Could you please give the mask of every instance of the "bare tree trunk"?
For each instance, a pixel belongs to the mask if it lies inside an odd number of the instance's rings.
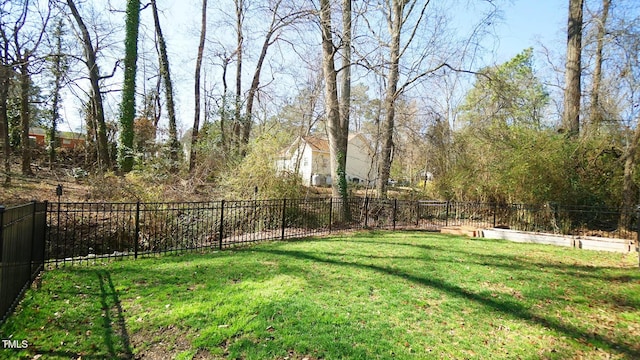
[[[246,155],[246,147],[249,141],[253,123],[253,112],[254,102],[259,89],[261,73],[269,47],[275,43],[278,39],[277,32],[284,27],[293,23],[298,19],[305,15],[306,11],[288,13],[280,16],[279,11],[282,0],[278,0],[273,4],[271,22],[268,30],[265,35],[260,54],[257,62],[252,80],[247,96],[245,112],[242,126],[241,153],[243,157]],[[241,26],[240,21],[237,26]]]
[[[603,115],[600,100],[600,88],[602,76],[602,64],[604,41],[606,30],[606,26],[611,0],[602,0],[602,12],[599,19],[596,19],[597,27],[597,39],[594,69],[591,95],[590,116],[591,123],[596,129],[600,125],[603,119]]]
[[[3,185],[9,185],[11,181],[11,164],[10,157],[11,153],[9,136],[8,115],[7,110],[8,92],[10,80],[11,68],[8,63],[7,53],[4,51],[8,51],[8,46],[5,44],[3,51],[0,67],[0,139],[2,147],[4,174]]]
[[[338,127],[340,134],[336,139],[340,143],[336,144],[340,155],[344,154],[344,158],[337,163],[338,169],[338,186],[339,194],[345,205],[348,197],[346,174],[348,144],[351,100],[351,55],[352,25],[352,17],[351,13],[352,7],[352,0],[343,0],[342,19],[343,30],[342,39],[342,56],[341,81],[340,86],[341,92],[340,96],[339,111],[340,122]],[[348,221],[351,217],[349,206],[343,206],[343,215]]]
[[[336,50],[332,40],[330,0],[320,0],[320,18],[322,37],[322,62],[325,85],[325,104],[329,142],[332,184],[332,195],[336,197],[346,198],[347,194],[345,170],[346,158],[345,135],[340,122],[341,118],[340,113],[337,90],[337,74],[334,61]]]
[[[195,171],[198,136],[200,117],[200,78],[202,61],[206,35],[206,16],[207,0],[202,1],[201,31],[197,57],[196,61],[194,94],[195,100],[195,107],[194,122],[192,132],[191,148],[190,152],[189,167],[189,173]]]
[[[243,0],[235,0],[236,14],[236,29],[237,39],[236,58],[237,60],[236,75],[235,112],[233,130],[233,142],[236,147],[236,151],[240,150],[242,128],[241,111],[242,83],[243,48],[244,37],[243,34],[243,18],[244,4]]]
[[[246,155],[246,147],[249,141],[252,126],[253,104],[259,88],[261,71],[265,60],[268,48],[272,44],[271,39],[273,32],[269,31],[265,37],[259,58],[256,67],[250,88],[247,97],[246,112],[243,127],[241,146],[242,148],[241,153],[243,157]]]
[[[28,67],[28,60],[31,55],[27,50],[20,61],[19,69],[20,67],[20,115],[22,131],[21,132],[21,144],[22,166],[22,174],[26,176],[32,176],[33,172],[30,165],[31,163],[31,148],[29,138],[30,117],[29,104],[29,97],[30,79]]]
[[[229,140],[227,134],[227,128],[226,122],[228,114],[227,112],[228,90],[227,75],[228,65],[231,60],[229,57],[223,57],[223,69],[222,76],[223,90],[222,107],[222,111],[220,115],[220,121],[221,141],[223,152],[226,155],[229,149]]]
[[[566,71],[565,76],[564,105],[564,125],[570,137],[577,137],[580,132],[580,112],[581,90],[581,62],[582,40],[583,14],[583,8],[584,0],[569,0],[569,9],[567,39]]]
[[[341,89],[340,100],[340,128],[343,133],[340,146],[346,150],[348,146],[348,137],[350,118],[351,94],[351,58],[352,20],[351,16],[352,6],[352,0],[343,0],[343,7],[342,18],[343,22],[342,49],[342,61],[340,89]],[[346,170],[346,162],[345,164],[345,172]]]
[[[382,147],[378,167],[378,181],[376,185],[376,190],[379,198],[387,198],[387,186],[390,175],[391,164],[392,160],[393,136],[395,117],[395,102],[397,97],[399,74],[400,46],[400,39],[402,26],[403,22],[404,2],[400,0],[393,0],[391,8],[392,12],[389,27],[391,35],[389,66],[389,72],[387,76],[387,87],[384,101],[385,117],[382,127]]]
[[[110,159],[106,130],[106,124],[102,96],[99,82],[100,78],[99,69],[96,60],[96,53],[88,30],[82,18],[79,13],[73,0],[67,0],[68,5],[77,24],[81,31],[87,69],[88,69],[91,88],[92,105],[93,113],[96,124],[96,128],[98,155],[99,168],[102,170],[111,167],[111,157]]]
[[[177,136],[177,125],[174,100],[173,95],[173,87],[167,53],[166,44],[161,28],[156,4],[156,0],[151,0],[153,14],[156,33],[158,38],[160,71],[165,87],[165,93],[167,110],[169,125],[169,144],[171,165],[170,170],[172,173],[177,171],[178,156],[180,149],[180,145]]]
[[[99,158],[97,151],[97,133],[96,129],[97,127],[95,119],[96,118],[94,108],[93,101],[92,97],[84,104],[85,108],[85,120],[87,128],[87,154],[91,155],[91,157],[87,156],[87,166],[92,163],[93,160]]]

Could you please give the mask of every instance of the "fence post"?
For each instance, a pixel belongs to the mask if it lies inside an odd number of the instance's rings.
[[[445,223],[445,227],[447,227],[448,226],[449,214],[450,201],[448,200],[446,203],[446,208]]]
[[[47,254],[47,249],[50,242],[50,231],[47,231],[47,227],[49,220],[48,216],[49,214],[49,204],[48,200],[44,200],[44,213],[43,230],[42,228],[43,234],[43,253],[42,251],[43,256],[42,265],[44,265],[49,259],[49,254]]]
[[[219,250],[222,250],[222,244],[224,232],[224,208],[225,200],[221,200],[220,215],[219,234]]]
[[[420,201],[418,200],[416,200],[416,208],[415,206],[416,214],[416,228],[419,228],[420,222]]]
[[[330,197],[329,208],[329,233],[331,233],[332,229],[332,217],[333,201],[333,197]]]
[[[281,226],[281,240],[284,240],[285,236],[285,232],[286,216],[286,198],[284,199],[283,200]]]
[[[61,208],[60,197],[58,197],[57,208],[57,230],[56,243],[55,245],[57,250],[60,246],[59,241],[60,243],[60,233],[61,225],[60,227],[61,212]],[[62,259],[66,258],[66,247],[65,245],[63,248],[63,255]],[[58,265],[58,257],[60,257],[56,255],[55,266],[57,269]],[[65,232],[65,244],[66,246],[66,239],[67,235]]]
[[[140,223],[140,202],[139,199],[136,203],[135,223],[134,254],[134,259],[138,258],[139,245]]]
[[[497,224],[496,225],[497,219],[497,204],[495,201],[492,205],[493,213],[493,228],[495,228]]]
[[[364,209],[365,215],[364,224],[364,228],[367,228],[368,226],[368,217],[369,199],[367,195],[365,198],[365,204]]]
[[[30,273],[31,271],[30,278],[34,277],[33,276],[33,272],[34,254],[35,250],[36,224],[36,223],[37,200],[33,200],[31,201],[33,208],[32,214],[31,235],[31,249],[29,262],[30,264]]]
[[[397,199],[394,198],[394,204],[392,216],[393,229],[395,232],[396,226],[397,208]]]

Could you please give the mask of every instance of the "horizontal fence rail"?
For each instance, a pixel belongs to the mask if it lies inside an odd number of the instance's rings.
[[[45,246],[46,208],[46,203],[33,202],[24,205],[8,208],[0,207],[0,323],[6,319],[23,294],[43,268],[45,257],[44,250]]]

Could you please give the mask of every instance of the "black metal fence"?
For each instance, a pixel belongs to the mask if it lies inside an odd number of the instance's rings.
[[[269,240],[295,238],[328,233],[333,229],[346,229],[361,228],[359,221],[352,214],[358,214],[358,206],[363,200],[355,198],[346,202],[330,199],[298,199],[168,203],[50,203],[48,211],[48,227],[46,251],[47,262],[57,264],[91,261],[97,258],[110,257],[140,256],[160,253],[208,248],[223,249],[235,246]]]
[[[4,321],[16,305],[24,292],[32,283],[43,267],[45,258],[45,235],[47,203],[32,202],[24,205],[8,208],[0,205],[0,323]]]
[[[622,210],[591,206],[568,206],[550,203],[537,205],[525,204],[500,204],[457,202],[418,201],[417,209],[419,221],[416,228],[437,230],[450,226],[468,226],[478,228],[505,228],[522,231],[582,236],[591,236],[632,240],[637,240],[638,220],[638,211],[634,209]],[[412,205],[404,206],[410,208]]]
[[[100,258],[149,256],[166,252],[189,251],[206,248],[223,249],[262,241],[328,234],[334,230],[375,229],[411,229],[436,231],[445,227],[466,226],[478,229],[499,227],[517,230],[571,235],[607,237],[631,240],[637,239],[638,212],[631,209],[624,211],[599,207],[562,206],[554,204],[537,205],[426,201],[389,200],[353,197],[346,201],[331,198],[173,203],[33,203],[6,209],[0,206],[0,315],[4,318],[46,263],[57,266],[62,264],[92,262]]]
[[[540,205],[507,204],[503,205],[480,203],[389,200],[353,197],[345,201],[330,198],[176,203],[50,203],[47,211],[48,223],[45,260],[51,263],[85,262],[104,257],[142,256],[152,254],[208,248],[221,249],[268,240],[294,238],[324,234],[340,229],[412,229],[437,231],[445,227],[466,226],[479,229],[497,227],[558,234],[608,237],[635,240],[636,233],[637,212],[590,207],[569,207],[550,204]]]

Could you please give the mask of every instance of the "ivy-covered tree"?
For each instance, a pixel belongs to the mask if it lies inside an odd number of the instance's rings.
[[[51,103],[49,136],[49,162],[51,167],[56,161],[56,148],[60,146],[57,142],[57,126],[61,120],[60,111],[62,100],[61,95],[63,84],[63,79],[69,67],[68,56],[63,53],[64,48],[63,39],[66,32],[64,20],[61,17],[54,22],[52,31],[53,43],[51,47],[52,54],[48,56],[49,68],[53,76],[51,93],[52,103]]]
[[[140,17],[140,0],[128,0],[127,3],[126,15],[124,73],[124,81],[122,94],[120,125],[120,142],[118,150],[118,162],[120,169],[124,172],[132,171],[133,165],[134,120],[135,116],[135,92],[137,49],[138,32]]]

